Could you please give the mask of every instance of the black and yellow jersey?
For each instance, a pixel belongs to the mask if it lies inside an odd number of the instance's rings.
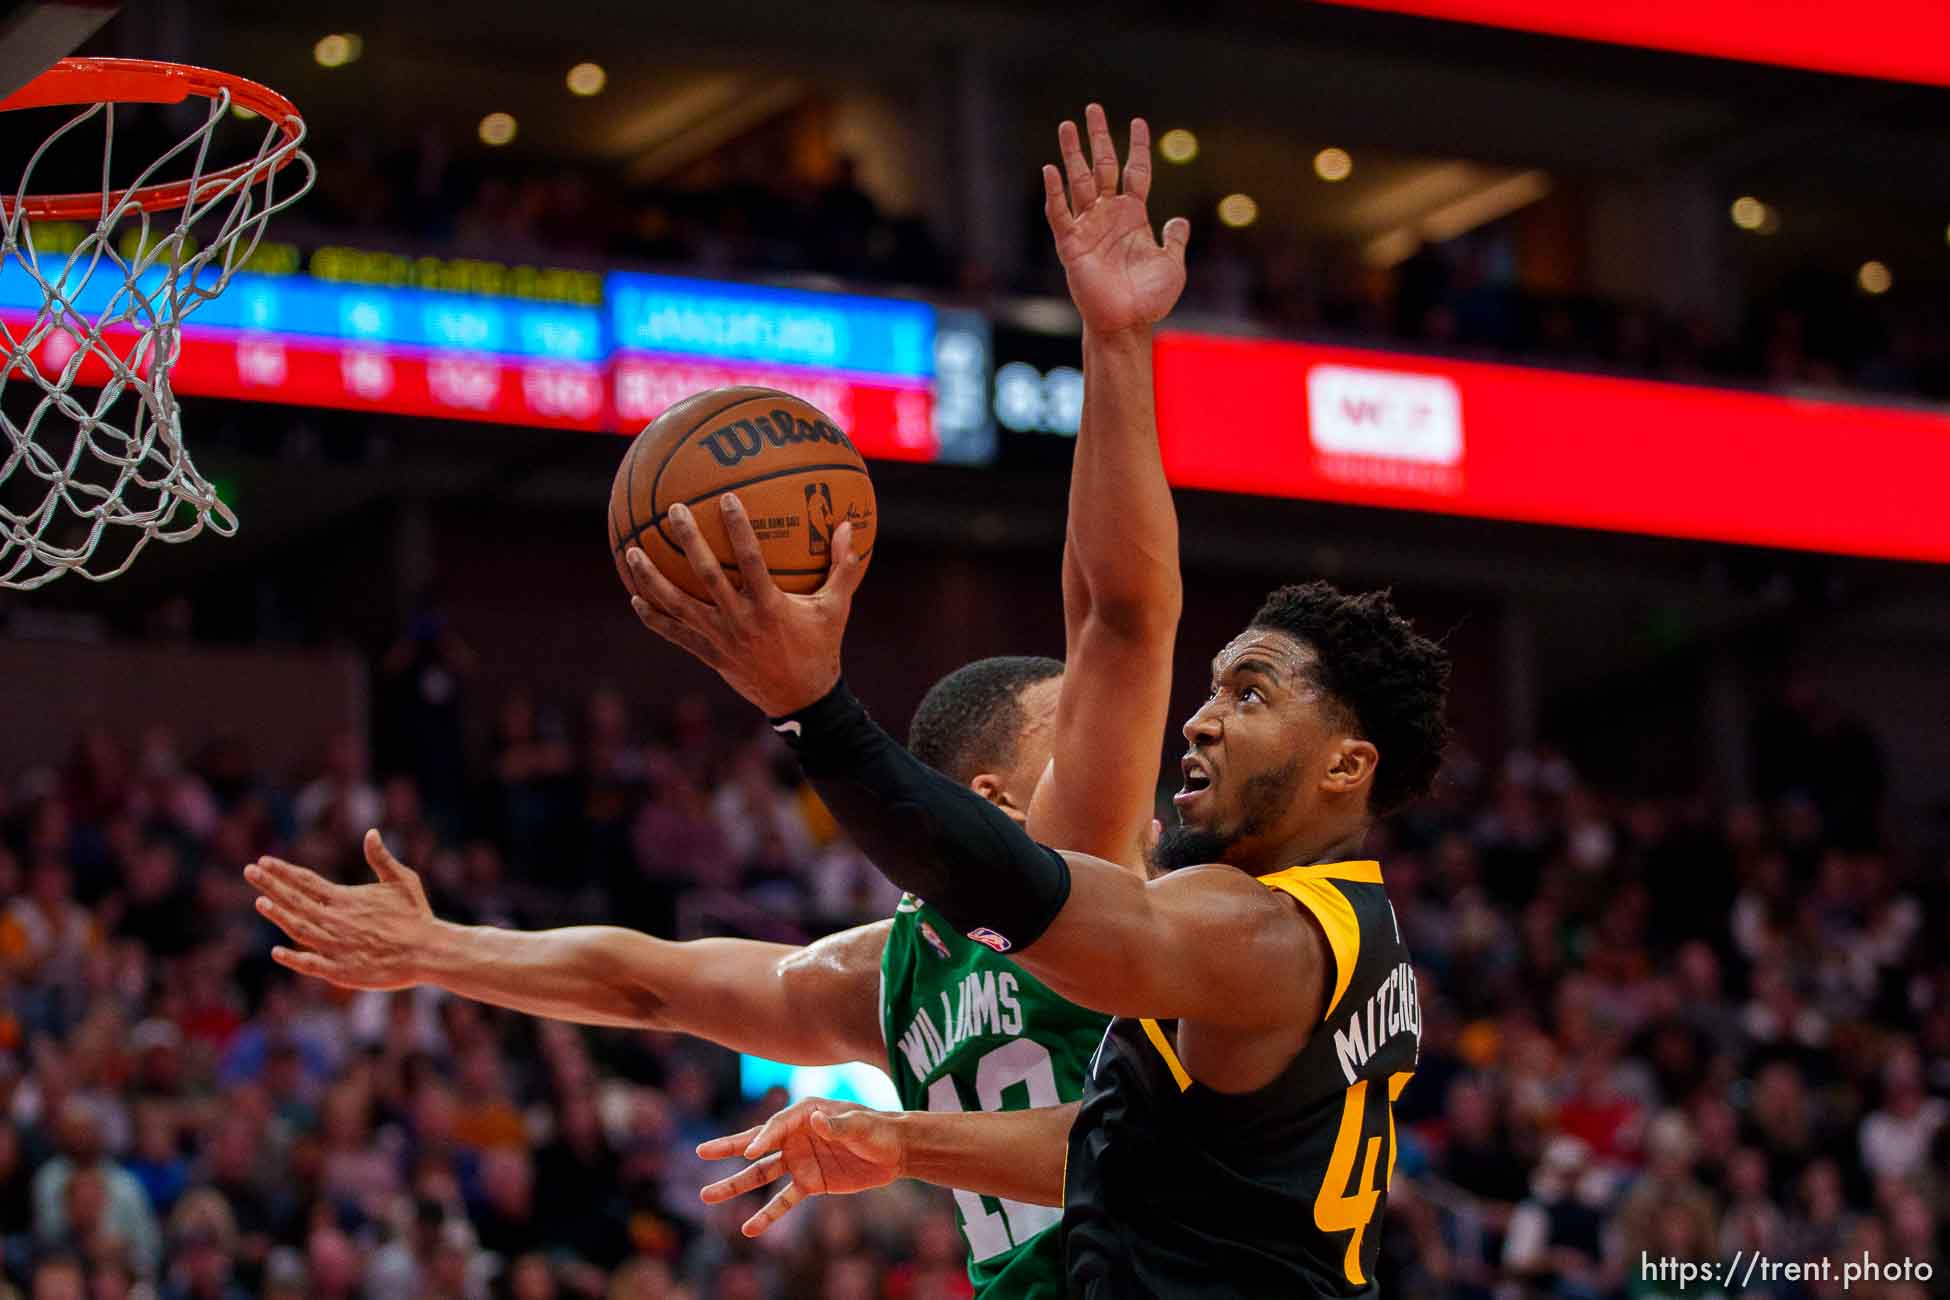
[[[1071,1132],[1065,1183],[1064,1244],[1069,1290],[1082,1300],[1123,1300],[1127,1297],[1371,1297],[1378,1294],[1374,1276],[1380,1225],[1395,1159],[1392,1105],[1416,1067],[1421,1033],[1415,979],[1376,861],[1297,866],[1259,879],[1291,896],[1318,921],[1334,960],[1325,1017],[1306,1045],[1274,1080],[1249,1094],[1221,1094],[1190,1078],[1175,1052],[1176,1022],[1114,1019],[1092,1063],[1081,1112]]]

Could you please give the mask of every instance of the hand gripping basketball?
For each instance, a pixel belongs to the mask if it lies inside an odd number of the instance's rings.
[[[841,675],[841,647],[851,603],[866,569],[866,558],[852,547],[852,522],[841,522],[834,533],[834,558],[824,583],[810,595],[782,592],[769,572],[746,509],[735,494],[721,496],[719,506],[742,585],[736,587],[701,534],[692,510],[680,503],[670,506],[667,524],[711,604],[689,596],[663,575],[638,546],[630,547],[625,558],[640,595],[632,597],[632,607],[645,626],[713,668],[732,688],[771,717],[795,712],[827,695]]]

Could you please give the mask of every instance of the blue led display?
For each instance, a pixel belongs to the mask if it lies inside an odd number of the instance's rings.
[[[935,316],[933,307],[919,302],[757,287],[632,273],[612,273],[606,277],[605,290],[616,347],[623,349],[811,366],[834,370],[916,377],[933,375]]]
[[[198,305],[185,323],[190,327],[223,328],[298,336],[599,364],[607,356],[600,308],[439,292],[403,287],[384,287],[238,273],[220,296]],[[125,288],[119,268],[101,264],[84,280],[82,267],[73,271],[76,310],[93,319]],[[0,271],[0,309],[38,310],[45,294],[24,268],[11,260]],[[162,271],[145,275],[138,289],[148,296],[161,290]],[[43,276],[56,272],[60,265],[50,258],[42,263]]]

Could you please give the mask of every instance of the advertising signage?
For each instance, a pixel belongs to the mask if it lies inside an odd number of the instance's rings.
[[[1950,513],[1941,494],[1950,477],[1950,414],[1632,380],[1343,348],[1166,332],[1157,341],[1158,412],[1166,473],[1179,486],[1518,521],[1881,557],[1950,563]]]

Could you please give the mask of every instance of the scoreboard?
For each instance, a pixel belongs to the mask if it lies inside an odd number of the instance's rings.
[[[701,389],[732,384],[762,385],[794,392],[834,416],[864,454],[884,460],[987,459],[986,423],[951,418],[937,429],[935,402],[936,309],[923,302],[613,272],[601,276],[600,301],[557,301],[393,283],[358,283],[310,275],[239,271],[222,294],[198,304],[183,323],[172,381],[177,393],[530,426],[633,433],[668,405]],[[58,374],[82,348],[83,330],[126,291],[115,269],[76,267],[69,292],[75,319],[44,336],[32,357],[44,374]],[[17,261],[0,268],[0,320],[17,338],[43,304],[44,289]],[[79,361],[81,385],[105,382],[107,367],[91,356]],[[126,356],[137,339],[132,327],[106,330],[108,344]],[[136,286],[144,296],[161,290],[160,269]],[[44,256],[42,274],[59,275],[57,263]]]

